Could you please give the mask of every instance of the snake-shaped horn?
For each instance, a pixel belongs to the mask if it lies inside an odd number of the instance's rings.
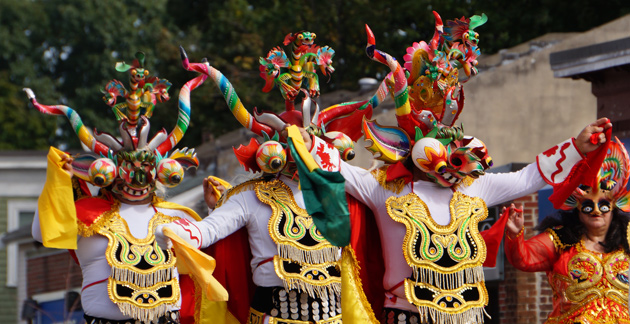
[[[207,79],[207,74],[204,68],[207,65],[203,63],[190,63],[184,50],[180,45],[180,51],[183,67],[189,71],[195,71],[202,74],[189,81],[180,89],[178,106],[179,108],[177,124],[166,140],[161,143],[155,150],[161,155],[165,154],[174,147],[175,147],[184,135],[189,125],[191,112],[190,97],[190,92],[202,84]]]
[[[396,116],[400,127],[404,129],[409,134],[415,134],[415,127],[421,123],[414,118],[408,96],[407,81],[404,70],[395,58],[390,55],[375,48],[375,37],[367,24],[366,29],[368,40],[366,47],[366,53],[371,59],[386,65],[390,68],[391,72],[386,78],[386,82],[395,102]]]
[[[227,78],[219,71],[206,62],[203,67],[198,66],[194,67],[204,71],[202,72],[211,78],[219,88],[230,110],[234,116],[241,124],[243,126],[257,135],[262,136],[264,132],[270,137],[275,131],[269,126],[259,122],[249,113],[242,103],[234,88]]]
[[[96,140],[83,123],[78,113],[71,108],[63,105],[44,105],[37,102],[34,92],[29,88],[22,89],[26,92],[28,97],[31,102],[41,113],[58,116],[59,115],[65,115],[68,119],[81,142],[93,152],[106,157],[114,152],[106,145]]]

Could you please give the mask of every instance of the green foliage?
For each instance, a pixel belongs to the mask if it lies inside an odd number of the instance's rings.
[[[0,121],[3,125],[0,137],[0,149],[41,149],[50,144],[66,143],[75,148],[80,144],[66,119],[41,114],[30,106],[21,88],[31,87],[42,104],[65,104],[75,109],[88,127],[117,134],[114,114],[102,99],[101,90],[110,79],[117,79],[128,85],[128,74],[116,72],[114,66],[117,61],[132,62],[136,50],[147,53],[145,67],[154,75],[172,82],[170,102],[158,104],[151,120],[154,131],[163,127],[169,132],[176,123],[178,92],[182,85],[196,75],[181,68],[178,45],[184,46],[192,63],[205,57],[231,81],[247,109],[280,110],[284,104],[278,89],[263,94],[264,80],[259,77],[258,60],[274,47],[281,46],[286,34],[303,30],[315,32],[317,45],[330,45],[336,52],[333,65],[336,70],[327,84],[327,77],[320,77],[322,94],[339,89],[355,90],[360,77],[385,76],[386,67],[368,59],[365,54],[365,23],[369,24],[375,35],[378,48],[402,60],[406,48],[414,42],[430,39],[434,31],[433,9],[439,12],[444,20],[484,13],[489,17],[489,22],[478,28],[482,53],[487,54],[518,44],[548,32],[583,31],[630,12],[630,4],[623,0],[612,0],[604,2],[578,1],[569,6],[550,0],[517,0],[507,3],[496,0],[403,0],[398,2],[358,0],[306,1],[288,2],[284,1],[238,0],[227,1],[135,0],[1,0],[0,8]],[[192,115],[190,127],[180,146],[195,147],[207,134],[219,135],[238,127],[217,87],[210,80],[192,93]],[[61,135],[55,135],[59,126]]]

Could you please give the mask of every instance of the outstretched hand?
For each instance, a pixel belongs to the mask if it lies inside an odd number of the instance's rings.
[[[520,232],[524,225],[523,210],[523,204],[520,209],[517,209],[513,203],[509,206],[509,213],[507,222],[506,226],[506,230],[512,237],[516,236]],[[502,213],[504,213],[507,208],[503,206]]]
[[[203,182],[204,199],[209,209],[214,209],[221,195],[225,192],[226,188],[218,181],[210,177],[204,179]]]
[[[586,126],[578,135],[575,139],[576,145],[578,149],[582,154],[586,154],[591,152],[595,150],[602,144],[606,142],[606,137],[604,133],[605,130],[611,128],[612,124],[608,118],[601,118],[596,121]]]

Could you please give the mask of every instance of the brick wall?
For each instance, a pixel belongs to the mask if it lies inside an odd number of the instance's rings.
[[[519,271],[513,267],[506,260],[505,267],[505,280],[499,284],[499,298],[501,323],[521,324],[544,323],[552,307],[552,294],[545,272],[530,273]],[[525,232],[525,239],[530,238],[538,233],[533,229],[537,224],[538,211],[537,194],[533,194],[513,201],[517,207],[524,206]]]
[[[72,288],[81,287],[82,283],[82,277],[80,268],[71,257],[68,252],[64,252],[30,258],[27,262],[27,290],[28,296],[32,296],[38,294],[63,290],[67,290]]]

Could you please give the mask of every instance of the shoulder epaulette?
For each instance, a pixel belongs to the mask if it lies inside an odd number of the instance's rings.
[[[216,208],[220,207],[220,206],[232,196],[239,193],[246,191],[253,190],[256,184],[267,180],[262,177],[258,178],[252,179],[239,184],[226,191],[220,198],[215,207]]]
[[[399,194],[405,186],[405,182],[403,178],[396,179],[391,181],[387,181],[387,170],[389,166],[386,165],[372,171],[371,173],[382,187],[397,194]]]
[[[545,232],[549,234],[552,240],[557,251],[568,249],[575,244],[566,243],[566,234],[568,229],[562,226],[554,226],[556,227],[546,229]]]

